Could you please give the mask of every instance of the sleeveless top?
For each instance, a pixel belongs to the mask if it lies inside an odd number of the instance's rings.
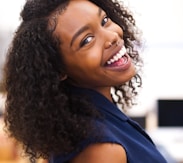
[[[100,129],[102,129],[102,133],[99,138],[91,137],[90,136],[87,140],[83,140],[80,145],[80,149],[72,152],[66,155],[59,155],[51,157],[49,163],[66,163],[73,158],[80,152],[86,148],[90,144],[99,142],[102,143],[114,143],[119,144],[125,149],[127,157],[127,162],[130,163],[167,163],[164,157],[159,152],[151,139],[140,125],[131,119],[118,109],[116,105],[112,103],[105,97],[101,94],[95,91],[87,89],[79,88],[74,87],[72,91],[77,94],[81,94],[81,99],[83,95],[89,96],[91,101],[101,114],[104,118],[100,120],[95,120],[95,125]]]

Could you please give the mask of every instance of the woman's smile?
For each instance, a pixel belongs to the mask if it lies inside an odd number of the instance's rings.
[[[124,45],[122,47],[117,53],[113,54],[111,58],[106,62],[104,66],[107,68],[109,68],[111,70],[124,71],[128,69],[131,65],[131,59],[127,53],[127,51]]]
[[[121,50],[112,56],[111,59],[108,60],[106,64],[106,66],[110,65],[111,66],[120,60],[126,53],[126,48],[123,46]]]

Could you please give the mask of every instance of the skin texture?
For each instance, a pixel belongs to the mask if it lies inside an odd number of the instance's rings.
[[[70,83],[77,86],[82,87],[93,89],[101,93],[105,96],[112,102],[112,98],[110,92],[111,86],[115,86],[120,85],[130,80],[135,74],[135,69],[133,65],[129,56],[128,64],[130,64],[126,70],[117,66],[114,68],[105,65],[108,60],[124,46],[123,33],[122,29],[108,17],[104,11],[97,6],[92,3],[88,1],[78,0],[76,1],[72,0],[64,13],[58,17],[58,23],[56,28],[55,33],[58,37],[62,38],[60,48],[63,53],[62,57],[64,61],[65,68],[65,72],[67,76]],[[75,34],[83,28],[86,29],[76,36],[75,38]],[[109,46],[111,42],[112,46]]]
[[[127,161],[126,155],[125,151],[121,145],[105,143],[103,144],[95,144],[90,146],[85,150],[82,152],[76,157],[72,160],[71,159],[71,163],[103,163],[101,162],[110,163],[126,163]]]
[[[101,120],[102,115],[84,95],[82,98],[74,95],[71,91],[73,85],[92,89],[97,91],[102,94],[115,104],[119,104],[122,110],[132,106],[134,98],[138,93],[138,89],[142,83],[139,71],[143,65],[139,53],[139,49],[141,46],[141,40],[138,29],[132,14],[123,4],[119,4],[118,0],[82,0],[63,0],[27,0],[20,14],[21,22],[15,33],[7,53],[6,62],[4,68],[4,84],[6,92],[6,101],[4,117],[5,124],[5,128],[9,136],[17,140],[23,147],[26,155],[29,156],[31,163],[35,163],[35,160],[40,157],[47,159],[53,155],[69,153],[74,150],[79,150],[78,144],[82,141],[90,136],[99,138],[98,128],[93,124],[93,120],[97,119]],[[97,157],[103,159],[104,153],[112,157],[110,147],[117,154],[121,155],[117,161],[125,160],[126,156],[123,147],[118,145],[105,143],[103,144],[94,144],[84,150],[81,154],[91,156],[98,153]],[[114,66],[107,66],[107,62],[124,47],[126,47],[127,53],[123,59]],[[84,30],[76,36],[76,34],[83,26]],[[81,159],[76,157],[76,161]],[[102,145],[106,146],[105,150]],[[93,153],[96,149],[97,153]]]

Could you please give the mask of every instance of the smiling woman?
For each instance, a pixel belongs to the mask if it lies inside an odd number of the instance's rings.
[[[22,21],[16,32],[8,52],[5,67],[5,86],[7,94],[5,118],[6,129],[10,136],[15,138],[24,145],[25,152],[30,156],[31,163],[38,157],[47,158],[50,163],[99,163],[103,162],[108,163],[134,163],[167,163],[158,151],[150,138],[138,124],[133,121],[117,108],[118,104],[125,108],[133,105],[133,98],[137,93],[137,87],[141,87],[141,78],[138,71],[141,68],[142,64],[137,47],[141,45],[138,31],[132,14],[121,4],[117,1],[109,0],[57,0],[53,1],[37,0],[28,0],[25,5],[21,13]]]
[[[68,6],[66,11],[58,17],[58,23],[54,32],[55,35],[59,38],[61,43],[59,47],[63,53],[62,57],[65,65],[65,70],[67,77],[68,81],[74,85],[80,87],[91,88],[97,91],[104,91],[106,96],[112,101],[110,93],[110,87],[115,85],[119,85],[127,81],[132,78],[135,74],[135,70],[133,64],[131,64],[131,59],[126,52],[126,50],[123,39],[123,31],[120,26],[113,22],[107,15],[107,13],[100,8],[90,2],[76,1],[71,1]],[[72,11],[77,11],[74,15]],[[121,56],[118,60],[117,56]],[[83,14],[86,17],[82,17]],[[111,62],[110,65],[107,63]],[[80,17],[80,19],[76,18]]]

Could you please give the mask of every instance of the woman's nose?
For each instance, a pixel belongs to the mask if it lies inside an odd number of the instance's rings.
[[[116,45],[118,41],[118,37],[119,38],[117,33],[115,32],[111,32],[109,36],[108,35],[108,39],[107,37],[104,43],[104,47],[107,49],[114,45]]]

